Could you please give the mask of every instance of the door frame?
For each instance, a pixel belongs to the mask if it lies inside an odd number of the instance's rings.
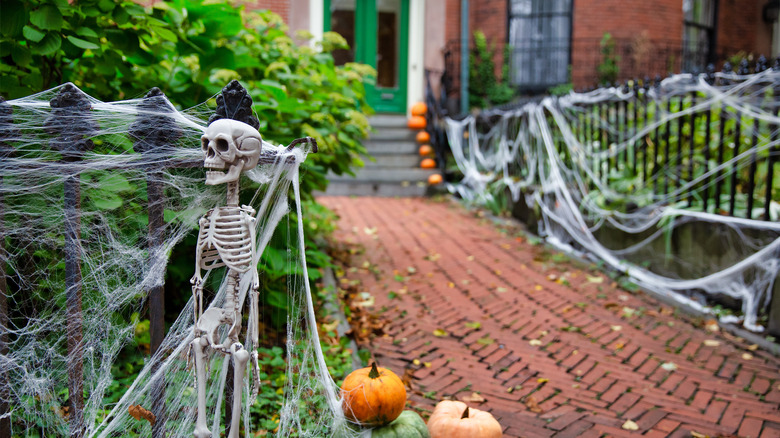
[[[401,0],[401,14],[399,22],[398,61],[397,69],[398,81],[398,86],[394,88],[380,88],[370,84],[366,84],[366,97],[369,103],[376,112],[385,113],[406,113],[407,109],[409,62],[410,0]],[[376,0],[355,0],[356,5],[355,14],[355,48],[355,62],[364,63],[376,68],[377,34],[378,30]],[[323,0],[323,32],[331,31],[331,0]]]

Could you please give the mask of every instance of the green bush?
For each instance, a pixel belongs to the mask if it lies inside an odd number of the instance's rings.
[[[485,34],[480,31],[474,31],[474,47],[469,60],[469,105],[473,108],[484,108],[509,102],[514,94],[514,89],[507,83],[509,72],[510,46],[505,46],[503,55],[504,61],[502,68],[502,82],[497,78],[495,72],[495,64],[493,60],[495,53],[495,46],[489,46]]]

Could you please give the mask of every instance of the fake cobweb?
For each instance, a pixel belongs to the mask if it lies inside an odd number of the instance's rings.
[[[634,283],[705,312],[718,313],[721,305],[741,308],[740,316],[721,315],[721,322],[740,322],[751,331],[763,331],[761,317],[765,317],[780,266],[780,205],[778,200],[780,171],[780,143],[777,93],[780,88],[780,71],[769,70],[754,75],[718,74],[714,76],[681,74],[665,79],[659,86],[602,88],[595,91],[548,98],[511,110],[490,110],[458,120],[445,119],[447,137],[462,180],[447,187],[468,202],[484,206],[499,205],[508,198],[527,215],[536,210],[540,234],[553,246],[585,255],[625,275]],[[686,140],[710,138],[708,151],[701,147],[691,152]],[[702,244],[698,251],[676,243],[676,239]],[[754,189],[755,198],[750,211],[746,191]],[[749,183],[743,176],[755,168],[755,182]],[[723,136],[723,159],[718,161],[719,136]],[[732,203],[738,213],[724,214]],[[720,208],[716,209],[715,194],[720,194]],[[729,200],[729,184],[736,192]],[[670,149],[663,149],[664,134]],[[642,164],[643,158],[657,163]]]
[[[210,208],[225,204],[225,186],[205,186],[200,140],[213,109],[205,104],[183,112],[176,111],[160,96],[156,107],[143,99],[107,103],[91,98],[69,84],[26,98],[0,103],[0,195],[0,225],[5,246],[0,263],[6,268],[7,319],[2,327],[4,344],[0,353],[0,397],[9,404],[14,436],[69,436],[74,429],[90,437],[152,436],[152,425],[129,415],[128,407],[138,405],[149,410],[164,403],[164,414],[156,418],[155,436],[192,437],[197,407],[194,359],[189,346],[193,338],[193,306],[192,297],[173,323],[156,355],[150,359],[117,403],[104,403],[118,353],[133,337],[135,323],[129,316],[143,307],[149,290],[162,284],[173,247],[198,228],[198,219]],[[241,176],[241,203],[251,205],[257,212],[257,255],[262,253],[278,226],[298,230],[290,234],[287,261],[298,274],[288,277],[289,308],[286,339],[287,380],[276,436],[351,436],[344,421],[337,389],[327,370],[319,342],[306,266],[299,185],[300,167],[310,149],[297,147],[291,150],[264,142],[262,164]],[[215,437],[225,430],[222,410],[228,361],[222,355],[211,353],[208,360],[208,425]],[[76,349],[84,359],[74,362],[68,355],[68,342],[78,339],[68,331],[75,317],[69,313],[67,253],[76,254],[81,271],[81,339]],[[68,407],[68,373],[77,373],[80,362],[84,399],[83,418],[74,422]],[[156,236],[149,238],[147,213],[153,185],[163,194],[164,221]],[[254,427],[247,412],[254,400],[250,365],[244,378],[242,436],[253,436]],[[213,270],[205,280],[211,307],[222,303],[225,293],[224,270]],[[64,87],[82,101],[68,109],[56,100]],[[81,220],[75,243],[64,235],[75,210]],[[245,298],[251,281],[246,275],[240,282],[241,299]],[[241,340],[249,351],[256,347],[242,332]],[[191,297],[190,289],[179,292]],[[19,423],[30,427],[19,431]]]

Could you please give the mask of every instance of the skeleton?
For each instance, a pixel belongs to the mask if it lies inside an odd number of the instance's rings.
[[[258,340],[258,296],[259,282],[256,253],[255,211],[250,206],[239,206],[238,183],[241,172],[255,168],[261,155],[262,141],[259,131],[248,125],[231,119],[221,119],[212,123],[202,137],[202,148],[205,155],[206,185],[227,184],[227,205],[209,210],[199,221],[200,228],[196,250],[196,270],[191,280],[195,304],[195,339],[190,343],[195,353],[198,402],[197,419],[194,434],[195,438],[212,438],[206,422],[206,361],[208,348],[232,357],[234,364],[234,394],[229,438],[237,438],[240,424],[242,390],[245,371],[251,357],[257,368],[257,352],[249,353],[239,341],[239,334],[241,329],[243,300],[239,290],[240,277],[248,272],[251,276],[250,313],[247,333],[255,346]],[[223,266],[227,267],[227,289],[223,307],[211,307],[203,311],[203,281],[201,270],[210,270]],[[219,343],[218,329],[223,326],[228,326],[227,338]]]

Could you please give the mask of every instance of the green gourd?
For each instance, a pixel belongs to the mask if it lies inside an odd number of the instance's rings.
[[[374,438],[430,438],[429,432],[424,421],[416,412],[410,410],[406,410],[401,413],[399,417],[387,425],[373,429],[371,437]]]

